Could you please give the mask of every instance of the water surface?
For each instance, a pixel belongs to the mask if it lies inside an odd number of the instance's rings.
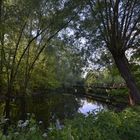
[[[79,97],[69,94],[62,94],[52,93],[54,94],[49,94],[30,96],[32,97],[26,97],[25,101],[25,105],[23,107],[23,102],[20,102],[23,100],[16,100],[11,103],[11,107],[12,109],[11,114],[13,122],[15,122],[22,119],[23,118],[22,114],[24,113],[27,114],[34,114],[36,120],[38,121],[42,121],[44,126],[47,127],[51,124],[49,123],[54,123],[58,120],[63,123],[64,120],[67,119],[72,119],[77,113],[81,113],[87,115],[88,113],[93,111],[97,113],[97,111],[99,111],[103,109],[106,109],[107,107],[106,105],[100,102],[98,102],[92,99],[88,99],[84,97]],[[1,109],[3,105],[4,104],[1,104]]]

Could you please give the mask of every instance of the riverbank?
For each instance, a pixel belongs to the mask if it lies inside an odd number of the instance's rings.
[[[9,135],[7,136],[2,135],[2,133],[0,130],[0,139],[3,140],[29,140],[27,139],[34,140],[125,140],[139,140],[140,136],[140,107],[134,107],[132,108],[128,108],[123,111],[118,113],[111,111],[102,111],[96,114],[95,113],[91,113],[87,115],[86,116],[82,114],[78,114],[74,119],[67,120],[66,119],[63,127],[59,128],[54,124],[53,124],[45,131],[41,131],[40,127],[41,123],[42,122],[36,122],[33,118],[33,117],[23,122],[19,121],[17,125],[10,127],[9,131]]]

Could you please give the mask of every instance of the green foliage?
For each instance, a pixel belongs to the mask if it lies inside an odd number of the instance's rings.
[[[124,83],[124,80],[123,80],[115,66],[113,66],[115,65],[111,66],[102,70],[98,71],[97,70],[93,71],[89,71],[87,74],[86,79],[86,83],[87,85],[106,84],[112,84],[110,85],[116,84],[120,84]]]
[[[1,128],[0,135],[0,140],[44,140],[43,134],[42,133],[38,126],[36,121],[32,118],[29,120],[27,120],[24,122],[20,120],[16,126],[12,125],[9,129],[8,131],[8,135],[3,135],[2,130]]]
[[[140,136],[139,129],[140,131],[140,115],[139,108],[136,110],[134,110],[130,108],[131,109],[127,109],[120,113],[115,113],[111,111],[104,111],[98,114],[90,114],[87,116],[80,115],[74,118],[74,120],[68,121],[67,120],[64,127],[62,130],[52,129],[48,136],[49,136],[49,140],[95,140],[120,140],[124,139],[131,140],[138,140]]]
[[[72,85],[76,83],[78,81],[82,80],[81,78],[81,74],[83,65],[83,61],[79,51],[77,50],[76,50],[75,46],[71,46],[67,45],[62,41],[58,39],[54,39],[49,45],[40,56],[32,72],[32,73],[29,86],[30,90],[39,90],[57,88],[62,86],[62,85],[67,87]],[[21,77],[20,74],[19,77]]]
[[[140,66],[139,61],[139,57],[137,57],[136,61],[135,58],[135,53],[133,57],[132,55],[131,62],[131,70],[133,71],[133,75],[135,78],[138,86],[140,89],[140,70],[139,72]]]
[[[107,96],[108,94],[110,98],[111,97],[124,101],[127,100],[129,92],[127,88],[119,88],[115,89],[115,87],[118,87],[124,85],[125,87],[124,81],[121,77],[118,71],[115,66],[110,66],[110,69],[105,69],[101,71],[90,71],[88,72],[86,77],[85,82],[89,87],[91,86],[91,87],[95,85],[95,86],[100,87],[101,85],[101,87],[103,86],[112,87],[112,89],[103,89],[97,88],[93,90],[92,89],[92,88],[88,88],[87,91],[88,91],[95,94],[100,95]]]
[[[21,93],[23,92],[26,93],[26,90],[31,90],[35,88],[42,89],[50,87],[53,88],[59,87],[61,85],[62,81],[70,83],[74,76],[70,65],[72,64],[73,59],[78,58],[75,55],[75,50],[67,46],[58,39],[57,34],[59,32],[63,29],[68,26],[69,20],[77,13],[77,9],[79,1],[75,2],[72,0],[71,1],[53,0],[45,1],[47,0],[22,0],[22,2],[18,0],[11,0],[9,1],[3,1],[0,5],[0,32],[1,30],[0,37],[0,90],[8,89],[12,90],[9,94],[16,92]],[[49,46],[53,46],[54,51],[47,50]],[[71,74],[73,77],[71,79]],[[68,59],[69,56],[70,62]],[[66,47],[66,49],[63,48]]]
[[[91,113],[86,116],[79,114],[72,120],[66,120],[64,125],[62,129],[59,129],[52,125],[50,127],[47,132],[48,133],[42,133],[42,132],[39,128],[37,122],[32,118],[28,120],[24,121],[26,122],[19,121],[17,126],[12,126],[9,128],[9,132],[8,136],[4,136],[0,130],[0,139],[3,140],[55,140],[124,140],[138,140],[140,136],[140,107],[133,107],[135,108],[130,108],[126,109],[122,112],[116,113],[112,111],[102,111],[99,113]]]

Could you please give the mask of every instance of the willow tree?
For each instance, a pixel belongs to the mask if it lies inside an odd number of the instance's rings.
[[[124,79],[128,88],[129,88],[131,97],[135,103],[140,103],[140,92],[137,85],[132,73],[130,70],[130,66],[128,60],[126,56],[126,51],[130,49],[130,48],[134,49],[140,46],[138,46],[140,35],[140,1],[138,0],[89,0],[88,3],[83,11],[83,16],[85,13],[84,19],[84,21],[82,17],[82,21],[87,26],[83,26],[86,31],[84,31],[88,37],[87,39],[91,40],[90,43],[90,47],[95,48],[93,47],[97,46],[102,49],[107,48],[112,55],[112,56],[117,67],[121,75]]]
[[[81,8],[78,4],[79,1],[75,1],[71,0],[70,1],[54,0],[25,0],[21,1],[19,0],[15,1],[13,0],[9,1],[1,0],[1,13],[2,26],[0,27],[2,34],[0,48],[1,46],[1,70],[5,78],[6,84],[7,86],[5,111],[4,113],[6,117],[10,118],[10,99],[15,89],[15,83],[21,88],[20,93],[24,96],[26,93],[26,89],[31,76],[31,74],[40,55],[48,45],[53,38],[58,34],[58,32],[65,28],[77,15]],[[22,70],[22,75],[21,73]]]

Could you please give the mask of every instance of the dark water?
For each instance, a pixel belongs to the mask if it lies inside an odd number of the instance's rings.
[[[55,123],[58,119],[62,124],[65,119],[72,119],[77,113],[81,113],[86,115],[88,112],[95,111],[95,112],[99,111],[103,109],[107,109],[108,107],[107,105],[100,102],[100,103],[94,100],[88,99],[84,97],[77,97],[73,95],[67,94],[50,94],[48,95],[37,95],[29,97],[26,97],[25,108],[24,113],[29,114],[34,114],[36,120],[38,121],[42,121],[44,126],[44,127],[48,127],[50,124],[51,123]],[[11,107],[12,109],[11,114],[13,122],[15,122],[21,119],[21,116],[23,112],[23,109],[21,109],[21,100],[13,100],[12,104],[11,102]],[[4,104],[2,103],[1,102],[0,111],[1,112],[2,112]]]

